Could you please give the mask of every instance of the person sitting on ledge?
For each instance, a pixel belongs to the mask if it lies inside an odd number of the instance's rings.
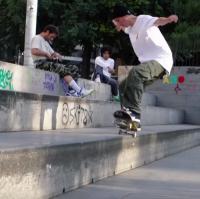
[[[115,101],[119,101],[118,89],[118,85],[116,80],[112,78],[111,79],[111,74],[113,74],[115,73],[114,66],[114,61],[111,57],[110,59],[111,53],[111,52],[110,48],[106,47],[105,47],[101,49],[101,56],[96,57],[95,62],[95,68],[94,72],[93,79],[95,82],[101,82],[107,84],[108,84],[111,86],[111,90],[113,97],[113,98]]]
[[[34,63],[35,64],[37,69],[40,69],[52,72],[59,74],[61,78],[63,78],[66,83],[75,91],[76,91],[76,96],[84,97],[91,94],[93,91],[93,89],[89,89],[89,90],[81,88],[76,82],[74,79],[77,79],[79,75],[78,72],[78,67],[75,65],[69,65],[65,64],[62,60],[62,56],[58,53],[54,51],[50,45],[59,34],[59,31],[57,27],[53,25],[47,25],[42,31],[41,33],[33,37],[31,44],[31,52]]]

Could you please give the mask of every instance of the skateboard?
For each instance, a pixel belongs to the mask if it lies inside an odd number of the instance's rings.
[[[119,111],[115,111],[113,115],[115,119],[114,123],[117,128],[119,128],[119,132],[118,132],[119,134],[132,135],[134,137],[138,136],[137,135],[137,133],[139,129],[138,126],[139,128],[139,123],[137,121],[133,121],[131,117],[127,112],[122,110],[117,110]]]

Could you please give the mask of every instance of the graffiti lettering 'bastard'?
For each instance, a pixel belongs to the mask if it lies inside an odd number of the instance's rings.
[[[78,126],[81,125],[87,126],[88,124],[92,124],[92,118],[93,112],[90,110],[81,106],[82,105],[74,105],[74,106],[69,108],[68,104],[66,103],[64,103],[63,106],[62,121],[64,125],[70,124],[68,125],[74,124]]]
[[[14,90],[12,80],[13,82],[13,72],[12,72],[9,70],[3,69],[5,68],[0,68],[0,89],[3,89]]]

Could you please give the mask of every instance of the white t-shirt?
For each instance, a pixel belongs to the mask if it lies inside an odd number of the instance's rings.
[[[141,63],[154,60],[158,62],[170,73],[173,63],[172,53],[165,39],[160,31],[158,27],[154,26],[154,22],[159,18],[146,15],[139,15],[136,20],[134,26],[130,26],[125,29],[125,33],[129,34],[129,37],[134,51],[138,58]]]
[[[95,66],[97,65],[102,67],[103,69],[103,74],[108,77],[111,77],[111,75],[108,70],[109,68],[113,70],[114,68],[114,60],[112,58],[108,58],[106,61],[103,57],[99,56],[97,58],[96,56],[95,62]]]
[[[40,35],[37,35],[33,37],[31,44],[31,48],[36,48],[41,50],[50,54],[50,55],[54,53],[54,51],[51,47],[49,43]],[[44,59],[46,59],[46,57],[42,56],[38,56],[32,55],[33,61]]]

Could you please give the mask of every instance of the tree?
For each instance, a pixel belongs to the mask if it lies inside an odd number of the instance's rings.
[[[64,54],[69,55],[73,50],[76,45],[83,45],[83,62],[81,67],[83,76],[88,77],[90,72],[89,61],[91,56],[92,50],[102,45],[109,45],[114,49],[114,54],[118,54],[122,59],[125,64],[133,64],[137,62],[128,38],[126,34],[116,32],[111,22],[110,12],[112,7],[119,0],[103,0],[99,1],[87,0],[43,0],[38,2],[38,12],[37,33],[41,31],[44,26],[48,24],[54,24],[58,26],[60,30],[60,37],[55,43],[54,48]],[[200,53],[199,47],[200,37],[199,18],[200,2],[195,0],[127,0],[126,4],[132,13],[137,14],[148,14],[156,16],[167,16],[174,13],[178,14],[180,19],[178,24],[172,24],[162,27],[161,30],[169,43],[179,64],[185,64],[188,59],[191,61],[197,58]],[[0,59],[14,61],[13,57],[16,53],[17,49],[23,50],[24,46],[24,32],[25,24],[26,0],[0,0],[0,26],[1,30],[0,37]],[[200,62],[199,57],[197,60],[198,65]]]
[[[24,0],[0,0],[0,30],[1,28],[0,37],[0,59],[3,60],[8,60],[14,62],[14,56],[17,55],[18,50],[23,50],[24,44],[24,39],[25,23],[24,18],[25,20],[26,6],[26,1]]]
[[[199,14],[200,6],[200,2],[195,0],[175,0],[172,5],[176,13],[178,14],[179,18],[179,22],[176,26],[174,32],[170,35],[169,36],[170,43],[174,52],[176,56],[176,60],[178,65],[200,65],[200,57],[199,59],[200,51],[200,21]]]

